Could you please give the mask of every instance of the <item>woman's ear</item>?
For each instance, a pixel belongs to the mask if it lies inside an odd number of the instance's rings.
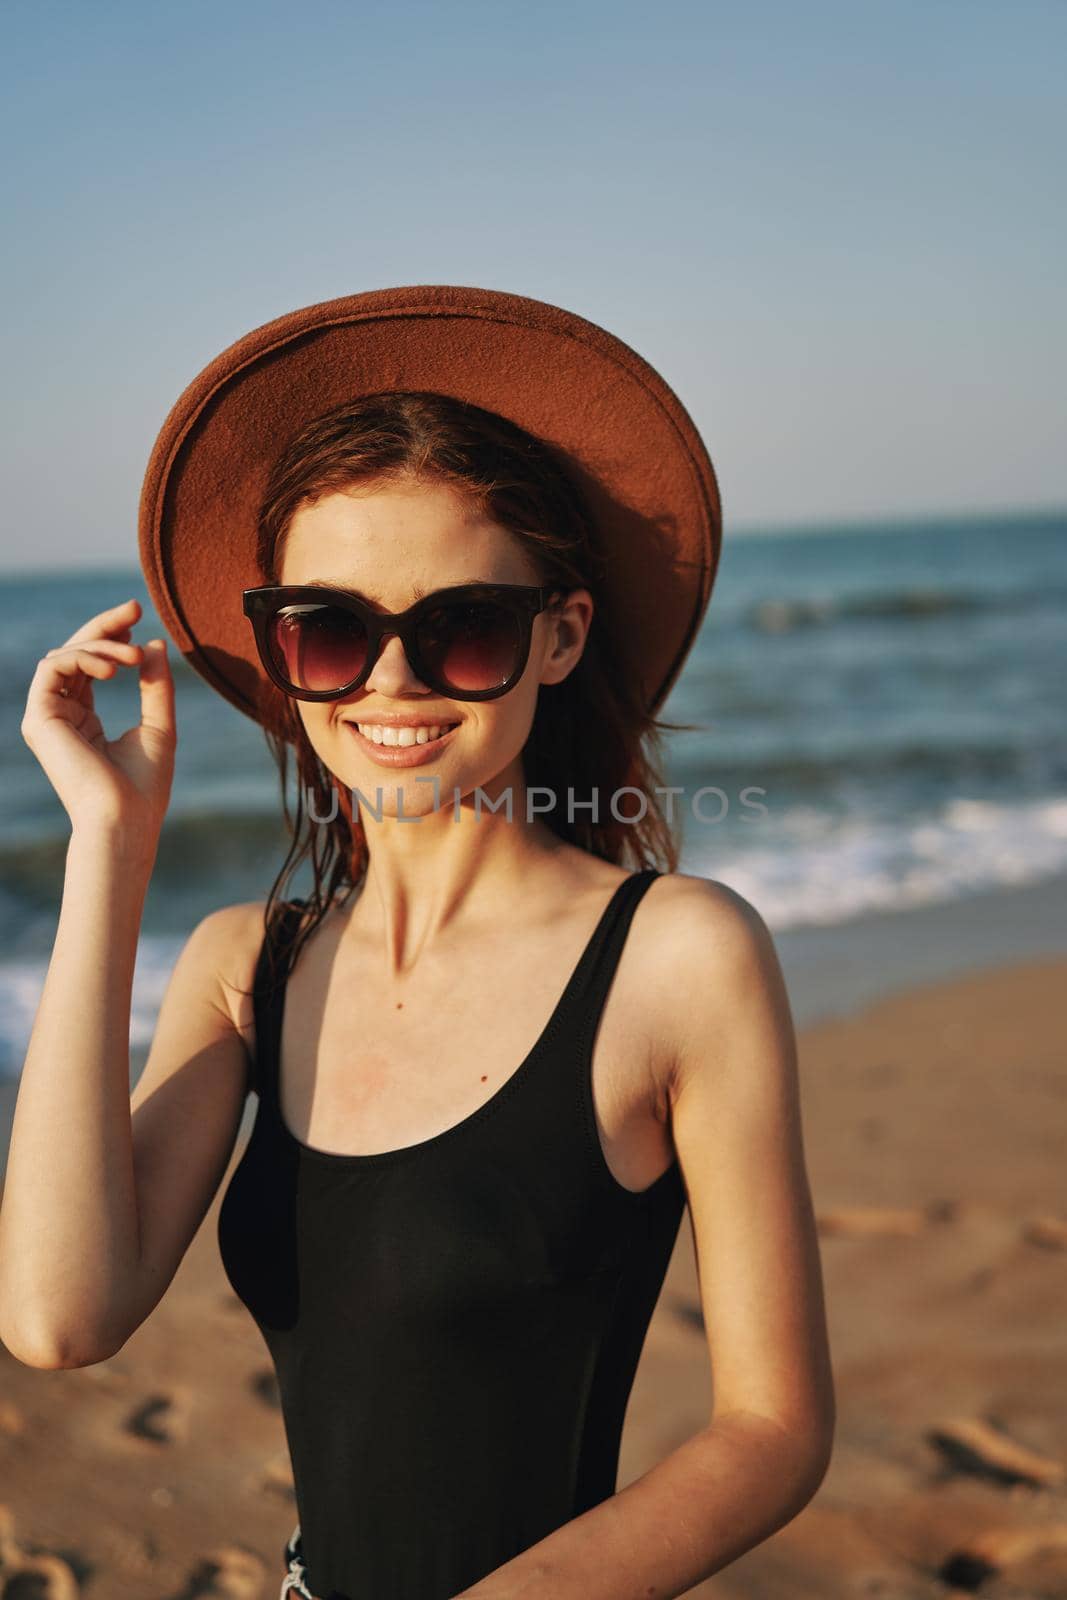
[[[577,588],[555,602],[542,615],[546,640],[539,681],[546,684],[557,684],[567,677],[582,655],[595,608],[591,594],[587,589]]]

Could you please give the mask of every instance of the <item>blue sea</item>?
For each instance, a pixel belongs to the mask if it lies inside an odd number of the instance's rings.
[[[1067,871],[1067,517],[1067,513],[728,535],[707,619],[663,715],[701,728],[669,737],[665,776],[684,828],[683,870],[719,879],[749,898],[774,932],[841,924],[875,911],[961,900],[981,890],[1039,882]],[[131,1046],[147,1046],[172,962],[195,921],[217,906],[265,895],[284,852],[278,778],[260,729],[204,685],[170,648],[178,696],[179,750],[171,807],[146,905],[135,978]],[[143,641],[162,631],[137,566],[71,576],[18,575],[0,584],[0,699],[6,771],[0,799],[0,1076],[18,1074],[55,933],[69,827],[65,813],[18,729],[37,658],[97,611],[136,594],[146,611],[133,636]],[[106,731],[113,738],[137,719],[136,678],[125,672],[95,689]]]

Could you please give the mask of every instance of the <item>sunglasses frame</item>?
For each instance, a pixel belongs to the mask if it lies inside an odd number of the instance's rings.
[[[319,585],[265,585],[242,590],[243,612],[251,622],[261,663],[273,683],[290,698],[323,703],[343,699],[365,683],[378,661],[383,638],[399,635],[411,668],[428,689],[454,700],[487,701],[507,693],[521,677],[528,663],[534,617],[548,608],[554,597],[567,593],[559,587],[503,584],[466,584],[437,589],[400,613],[377,612],[365,600],[350,591]],[[420,618],[430,607],[489,599],[507,608],[520,623],[519,644],[515,668],[503,685],[480,691],[460,691],[438,680],[421,659],[416,635]],[[365,624],[368,640],[367,660],[361,673],[337,689],[315,691],[295,688],[282,674],[273,661],[268,632],[271,620],[285,605],[329,605],[350,612]]]

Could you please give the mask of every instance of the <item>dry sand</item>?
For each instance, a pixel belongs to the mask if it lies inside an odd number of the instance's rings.
[[[860,1013],[809,1026],[800,1033],[805,1142],[820,1231],[837,1387],[838,1425],[833,1464],[817,1496],[794,1521],[692,1594],[726,1600],[839,1600],[847,1598],[1025,1600],[1067,1596],[1067,1193],[1063,1137],[1067,1107],[1066,958],[994,968],[898,994]],[[186,1600],[213,1595],[274,1600],[282,1577],[281,1548],[296,1519],[285,1439],[266,1347],[223,1276],[216,1245],[217,1198],[163,1302],[115,1359],[91,1368],[49,1373],[26,1368],[0,1349],[0,1598],[50,1600],[82,1594],[106,1600]],[[711,1401],[710,1372],[686,1219],[646,1345],[627,1418],[619,1485],[632,1480],[706,1421]]]

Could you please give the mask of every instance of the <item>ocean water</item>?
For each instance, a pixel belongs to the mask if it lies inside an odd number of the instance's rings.
[[[956,900],[983,889],[1036,882],[1067,870],[1067,513],[727,536],[709,614],[663,715],[701,728],[669,736],[665,765],[684,839],[683,870],[722,880],[750,899],[774,931],[845,923],[866,912]],[[179,748],[172,802],[146,906],[134,984],[131,1045],[146,1046],[173,961],[193,924],[215,906],[265,896],[285,849],[277,774],[259,729],[202,683],[170,647],[177,685]],[[65,813],[18,729],[37,658],[96,612],[135,594],[146,611],[133,636],[143,641],[163,631],[135,567],[73,576],[17,576],[0,582],[0,718],[3,724],[4,780],[0,796],[0,1076],[19,1071],[54,937],[69,827]],[[125,672],[95,690],[106,732],[113,738],[137,719],[136,675]]]

